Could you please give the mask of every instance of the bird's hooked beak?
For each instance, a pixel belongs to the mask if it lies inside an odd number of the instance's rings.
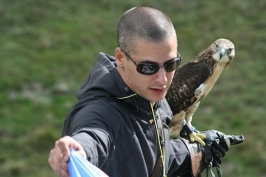
[[[227,49],[226,49],[223,47],[222,46],[219,50],[219,53],[220,61],[222,57],[227,53]]]
[[[232,48],[229,48],[223,46],[219,47],[218,52],[219,50],[219,56],[221,61],[222,57],[224,57],[226,55],[228,55],[229,56],[233,50]]]

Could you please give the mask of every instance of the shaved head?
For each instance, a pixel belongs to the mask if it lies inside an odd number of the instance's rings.
[[[117,37],[118,43],[120,47],[129,52],[134,53],[135,44],[136,40],[143,40],[148,42],[152,42],[156,43],[163,42],[170,37],[176,37],[175,30],[171,21],[169,17],[165,13],[158,9],[153,7],[147,6],[139,6],[131,9],[124,13],[120,20],[118,24]]]

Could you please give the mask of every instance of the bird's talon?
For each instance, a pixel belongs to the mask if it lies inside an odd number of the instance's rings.
[[[202,134],[198,133],[196,133],[196,136],[203,140],[207,137],[206,136]]]
[[[202,140],[198,140],[198,142],[202,145],[200,146],[205,146],[205,144]]]
[[[193,132],[189,134],[190,140],[192,142],[197,141],[198,142],[203,146],[205,146],[205,144],[202,140],[206,138],[205,135],[198,133]]]

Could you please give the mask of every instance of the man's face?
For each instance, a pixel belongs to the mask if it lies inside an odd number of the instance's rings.
[[[116,58],[117,56],[117,51],[120,55],[120,59],[122,60],[117,60],[118,66],[118,70],[126,84],[135,92],[142,97],[148,100],[153,103],[158,101],[164,98],[169,87],[172,81],[174,75],[174,71],[170,72],[165,72],[164,68],[160,68],[157,72],[151,75],[146,75],[139,73],[136,69],[136,65],[130,60],[128,58],[121,50],[122,49],[116,48]],[[157,43],[153,43],[142,40],[136,41],[136,48],[134,53],[129,53],[130,56],[137,64],[143,62],[153,62],[157,63],[162,67],[167,61],[171,60],[177,56],[177,44],[175,36],[174,36],[163,42]]]

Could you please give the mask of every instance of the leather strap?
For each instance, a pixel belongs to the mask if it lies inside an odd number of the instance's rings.
[[[158,177],[158,175],[159,175],[162,168],[162,158],[163,160],[162,156],[160,156],[157,161],[153,171],[150,177]]]

